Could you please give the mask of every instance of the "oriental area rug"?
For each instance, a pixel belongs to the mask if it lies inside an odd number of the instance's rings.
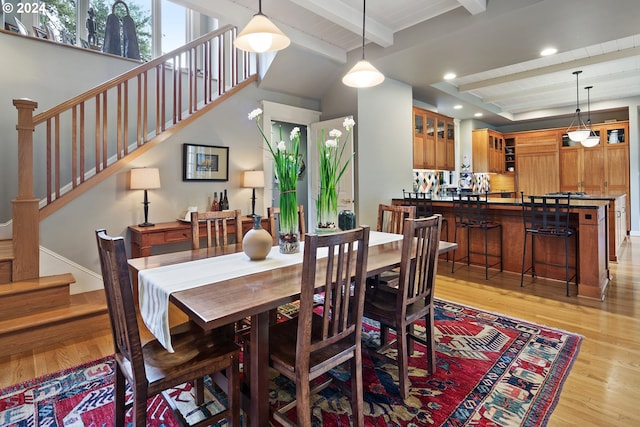
[[[534,426],[545,425],[557,402],[563,384],[579,351],[581,336],[442,300],[436,300],[435,314],[437,370],[433,375],[426,375],[422,347],[416,344],[416,351],[410,359],[411,394],[404,402],[398,395],[397,368],[375,358],[363,356],[365,415],[365,424],[369,426]],[[35,379],[0,390],[0,426],[90,426],[112,425],[114,364],[112,356],[83,365]],[[170,408],[175,405],[190,423],[198,422],[203,413],[216,412],[226,403],[225,395],[207,381],[207,403],[201,407],[195,407],[189,383],[167,391],[148,401],[148,426],[180,426]],[[336,379],[332,385],[313,397],[313,426],[348,426],[350,422],[350,400],[341,390],[348,390],[348,371],[337,369],[332,374]],[[275,407],[287,403],[295,394],[295,385],[283,378],[273,375],[272,382],[271,404]],[[363,328],[364,346],[379,339],[378,325],[367,321]],[[295,421],[295,409],[289,413]]]

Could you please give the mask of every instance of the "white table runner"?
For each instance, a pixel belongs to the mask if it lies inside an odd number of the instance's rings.
[[[171,293],[248,275],[302,263],[305,243],[301,242],[300,252],[293,254],[280,254],[278,246],[274,246],[265,260],[257,261],[252,261],[242,252],[170,265],[139,271],[138,278],[140,312],[144,323],[164,347],[170,352],[174,352],[171,343],[168,314],[169,298]],[[403,239],[402,235],[370,231],[370,237],[369,246],[374,246]],[[319,258],[326,257],[326,254],[319,253]]]

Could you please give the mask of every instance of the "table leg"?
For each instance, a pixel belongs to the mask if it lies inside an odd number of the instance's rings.
[[[250,418],[251,426],[269,426],[269,371],[268,367],[269,355],[269,311],[252,316],[251,322],[250,371]]]

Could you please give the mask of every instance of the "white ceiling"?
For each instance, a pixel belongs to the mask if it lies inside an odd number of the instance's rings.
[[[587,112],[587,93],[584,87],[591,85],[591,110],[614,110],[629,105],[628,98],[640,97],[640,0],[369,0],[366,5],[366,58],[388,77],[413,86],[415,99],[446,115],[462,119],[472,118],[477,111],[484,114],[481,120],[498,125],[525,120],[571,115],[576,107],[576,78],[572,71],[580,70],[579,93],[582,111]],[[263,0],[262,12],[275,22],[292,40],[291,46],[277,54],[260,87],[317,99],[360,58],[362,34],[362,0]],[[258,10],[258,0],[175,0],[241,29]],[[557,55],[541,58],[539,52],[547,46],[558,48]],[[456,79],[445,83],[443,76],[449,70],[459,75]],[[452,109],[457,103],[462,109]]]

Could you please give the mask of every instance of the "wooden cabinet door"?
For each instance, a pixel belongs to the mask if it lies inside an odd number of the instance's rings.
[[[472,131],[472,171],[476,173],[489,172],[489,129],[481,129]]]
[[[453,120],[447,120],[446,123],[446,170],[455,170],[455,128]]]
[[[605,190],[605,183],[604,150],[601,144],[592,148],[582,148],[583,153],[582,170],[582,182],[581,191],[591,194],[602,194]]]
[[[523,192],[527,195],[542,195],[547,193],[559,191],[559,155],[557,151],[536,151],[540,147],[532,146],[518,146],[517,150],[516,167],[516,191]]]
[[[559,178],[560,191],[580,191],[582,168],[582,152],[579,147],[560,148],[559,157],[560,161]]]
[[[608,145],[606,148],[606,159],[605,172],[606,176],[605,181],[605,191],[612,193],[629,192],[629,167],[628,144],[617,144],[615,145]]]

